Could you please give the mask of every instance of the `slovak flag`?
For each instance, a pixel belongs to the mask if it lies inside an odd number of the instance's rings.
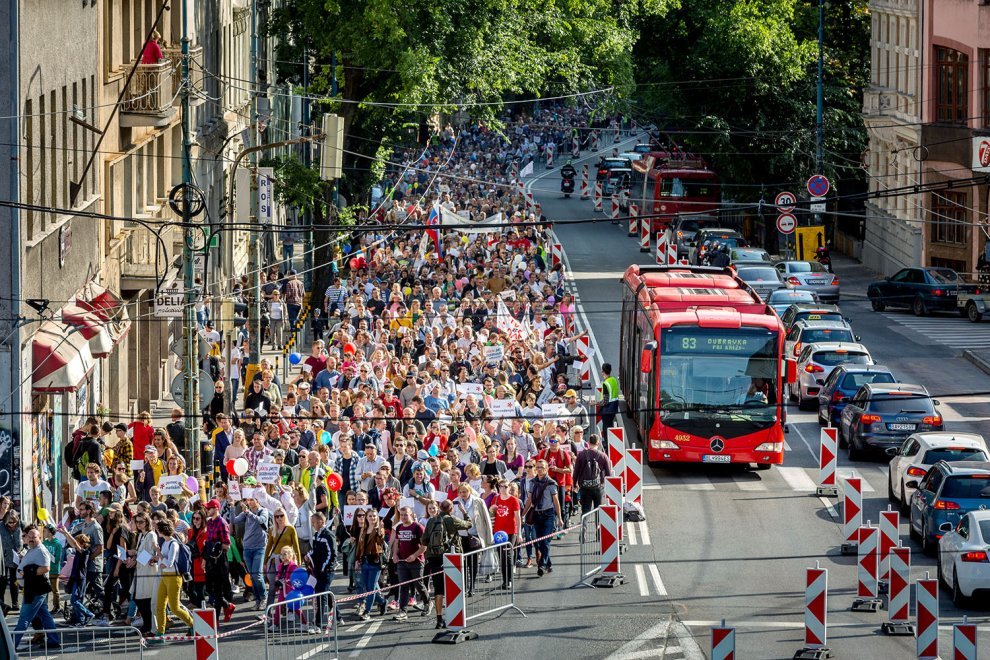
[[[441,208],[439,202],[433,205],[426,221],[426,225],[435,226],[438,228],[431,228],[426,230],[427,235],[429,235],[433,242],[438,258],[442,258],[442,254],[440,240],[439,227],[442,223]]]

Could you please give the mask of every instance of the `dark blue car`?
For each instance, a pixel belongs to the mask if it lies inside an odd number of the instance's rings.
[[[894,383],[898,382],[891,372],[887,367],[879,365],[868,365],[848,364],[838,366],[832,371],[819,392],[818,400],[819,406],[819,425],[824,426],[837,426],[842,410],[861,386],[870,383]]]
[[[916,489],[911,498],[909,526],[910,535],[913,539],[921,541],[925,554],[934,555],[943,532],[941,528],[947,522],[954,527],[962,516],[971,511],[987,508],[990,503],[990,463],[976,462],[954,463],[939,461],[932,467],[921,481],[910,481],[905,485]]]
[[[926,268],[913,267],[902,269],[890,277],[872,283],[868,286],[867,295],[874,311],[882,312],[887,306],[906,307],[918,316],[924,316],[933,311],[956,311],[957,294],[961,291],[975,291],[978,287],[966,284],[956,272],[947,268],[930,267]]]

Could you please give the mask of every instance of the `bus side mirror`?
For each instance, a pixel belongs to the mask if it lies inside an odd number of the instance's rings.
[[[797,382],[797,361],[793,359],[786,359],[786,379],[788,384],[793,384]]]
[[[640,364],[640,371],[643,373],[651,373],[653,364],[654,352],[656,349],[656,342],[648,342],[641,351]]]

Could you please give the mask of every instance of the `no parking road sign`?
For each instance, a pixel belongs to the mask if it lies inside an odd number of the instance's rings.
[[[826,196],[830,189],[830,181],[823,175],[818,174],[809,178],[807,182],[807,190],[812,197],[822,197]]]
[[[781,213],[777,219],[776,224],[778,231],[784,234],[790,234],[794,232],[797,225],[797,221],[794,215],[787,213]]]
[[[796,201],[796,196],[791,192],[785,191],[777,194],[775,201],[775,205],[780,213],[790,213],[795,209]]]

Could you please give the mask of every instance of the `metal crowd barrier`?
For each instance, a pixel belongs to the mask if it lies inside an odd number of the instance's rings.
[[[462,554],[466,596],[469,602],[466,621],[494,614],[507,609],[514,609],[525,617],[525,613],[515,604],[514,561],[514,547],[508,542]]]
[[[336,618],[336,599],[330,591],[322,593],[302,596],[274,603],[266,609],[265,642],[265,660],[325,657],[338,658],[338,646]]]
[[[572,588],[583,586],[595,588],[591,581],[592,577],[602,570],[601,558],[599,509],[599,507],[581,516],[579,524],[580,573],[578,582]]]
[[[14,633],[10,630],[10,637],[4,636],[5,642],[9,642],[11,653],[6,657],[15,658],[58,658],[107,656],[112,657],[143,658],[145,649],[141,633],[135,626],[115,626],[111,627],[58,628],[51,630],[36,630],[29,627],[24,633],[20,644],[14,653],[13,642]],[[59,638],[60,647],[55,647],[49,644],[48,637],[49,632]]]

